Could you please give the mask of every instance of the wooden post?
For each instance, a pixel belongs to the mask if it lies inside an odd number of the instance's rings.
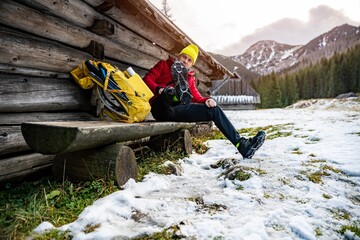
[[[190,134],[193,136],[202,136],[207,134],[212,131],[211,130],[213,125],[213,123],[212,121],[209,121],[205,122],[196,122],[195,126],[190,130]]]
[[[152,149],[156,151],[165,151],[168,149],[172,150],[176,150],[180,149],[186,154],[190,154],[192,153],[192,149],[191,136],[190,131],[186,129],[182,129],[175,132],[165,134],[151,137],[149,141],[148,146]]]
[[[86,181],[99,178],[104,178],[109,180],[113,180],[120,186],[126,183],[130,178],[136,179],[137,175],[137,164],[135,155],[131,148],[123,145],[119,143],[115,143],[102,147],[62,154],[55,156],[53,167],[53,173],[56,178],[60,180],[64,180],[67,179],[71,181]]]

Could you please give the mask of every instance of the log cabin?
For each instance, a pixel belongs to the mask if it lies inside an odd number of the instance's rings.
[[[45,122],[98,121],[94,113],[94,107],[91,103],[91,92],[79,88],[74,82],[69,73],[83,61],[89,59],[106,61],[124,69],[130,66],[142,77],[159,60],[172,56],[191,43],[197,44],[147,0],[51,0],[1,0],[0,5],[0,182],[18,181],[29,175],[52,167],[56,154],[49,153],[43,154],[33,150],[26,142],[21,130],[21,124],[31,122]],[[195,68],[198,88],[203,95],[208,95],[212,80],[233,77],[232,73],[200,47],[200,54]],[[127,154],[129,150],[117,144],[114,148]]]

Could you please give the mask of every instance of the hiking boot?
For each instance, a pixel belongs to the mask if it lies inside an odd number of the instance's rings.
[[[183,104],[187,104],[191,102],[192,98],[192,96],[189,89],[188,80],[188,69],[179,61],[175,61],[171,67],[172,80],[173,80],[175,87],[175,91],[177,99]]]
[[[250,159],[260,147],[261,147],[265,140],[266,135],[264,131],[259,131],[256,135],[255,137],[247,139],[245,138],[241,138],[239,145],[238,147],[237,145],[238,150],[243,157],[243,158],[247,158]]]

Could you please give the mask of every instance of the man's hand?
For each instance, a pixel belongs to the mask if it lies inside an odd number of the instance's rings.
[[[214,100],[210,98],[205,101],[205,105],[210,108],[211,107],[216,107],[217,103],[216,104],[215,100]]]

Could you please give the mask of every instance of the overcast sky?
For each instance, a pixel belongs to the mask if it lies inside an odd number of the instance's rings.
[[[243,53],[246,49],[259,40],[274,40],[281,43],[296,45],[302,45],[321,34],[330,30],[336,26],[346,23],[356,26],[360,26],[360,0],[303,0],[299,1],[283,0],[252,0],[248,1],[230,0],[168,0],[168,2],[174,23],[181,29],[197,44],[206,51],[217,53],[230,56]],[[162,0],[149,0],[160,9]]]

